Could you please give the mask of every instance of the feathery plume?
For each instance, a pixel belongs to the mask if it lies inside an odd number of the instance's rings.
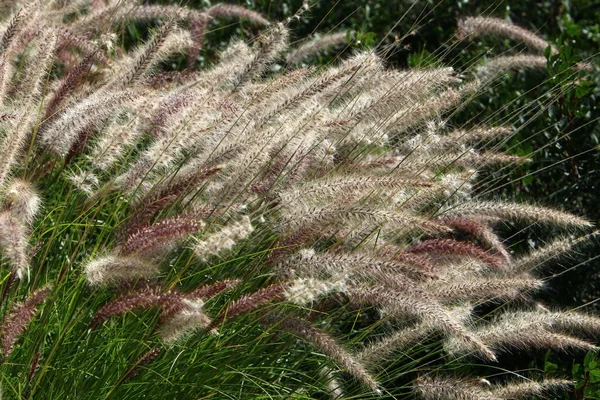
[[[128,71],[125,72],[121,82],[120,83],[124,86],[138,82],[146,71],[157,59],[161,55],[160,52],[161,48],[166,41],[168,36],[174,30],[174,26],[172,23],[168,23],[161,26],[144,47],[140,49],[134,59],[133,67],[130,67]]]
[[[503,263],[498,258],[491,255],[487,252],[479,247],[471,243],[452,239],[429,239],[406,249],[405,252],[410,253],[428,253],[449,254],[453,254],[476,258],[499,270],[503,268]]]
[[[240,6],[231,4],[220,3],[208,8],[207,12],[211,17],[222,18],[238,18],[247,20],[256,24],[266,26],[270,25],[270,22],[258,13],[256,12]]]
[[[327,223],[333,226],[345,223],[355,223],[368,221],[376,225],[383,226],[389,224],[393,224],[395,229],[399,230],[402,229],[409,232],[446,233],[450,229],[446,227],[422,217],[406,213],[358,206],[351,206],[349,207],[315,207],[305,210],[301,209],[297,210],[293,210],[287,215],[284,214],[284,221],[295,229],[304,226],[323,226]]]
[[[153,278],[158,274],[158,266],[152,262],[139,256],[123,256],[114,254],[111,254],[92,260],[85,265],[86,279],[90,285],[94,285],[117,284],[122,282]]]
[[[540,52],[545,51],[548,46],[551,46],[552,52],[557,54],[557,49],[552,45],[532,32],[498,18],[484,17],[478,16],[476,17],[469,17],[459,20],[458,26],[459,34],[464,36],[476,34],[481,35],[489,34],[512,38],[521,41],[531,48]]]
[[[0,40],[0,55],[4,56],[13,39],[19,31],[22,24],[23,20],[25,20],[28,14],[28,10],[29,6],[33,5],[34,1],[32,1],[20,8],[14,13],[9,21],[7,26]]]
[[[564,390],[573,385],[572,381],[557,379],[546,379],[541,382],[536,382],[532,381],[513,383],[502,386],[495,386],[490,389],[493,395],[499,398],[506,399],[521,398],[526,396],[539,395],[544,392],[553,391],[555,392]]]
[[[187,70],[192,72],[194,67],[197,59],[204,44],[204,38],[206,30],[209,20],[209,16],[205,13],[201,13],[197,18],[193,18],[188,22],[189,28],[191,34],[191,38],[193,45],[189,48],[187,56]]]
[[[178,174],[170,179],[166,182],[158,185],[152,190],[140,199],[135,206],[136,212],[131,222],[131,226],[140,225],[145,221],[145,217],[151,216],[155,212],[173,203],[178,199],[197,188],[199,185],[221,172],[221,168],[201,168],[194,171],[190,174]]]
[[[45,29],[55,30],[60,37],[62,43],[59,48],[62,47],[66,47],[70,45],[75,47],[82,51],[87,57],[97,60],[106,65],[110,64],[109,59],[105,56],[103,52],[97,45],[86,38],[79,35],[71,31],[67,28],[63,26],[50,26]]]
[[[359,289],[347,291],[351,301],[363,302],[384,306],[393,316],[401,319],[408,315],[417,316],[423,321],[446,333],[456,342],[473,351],[489,360],[497,360],[494,352],[480,339],[467,330],[460,321],[439,303],[423,291],[406,285],[404,293],[389,290],[385,287],[375,286],[366,290]]]
[[[525,204],[491,201],[473,201],[452,206],[447,210],[441,213],[446,216],[464,216],[469,215],[493,217],[504,219],[546,223],[564,227],[587,228],[591,226],[591,223],[575,215],[544,207]]]
[[[335,33],[327,34],[314,40],[303,44],[296,49],[291,49],[285,60],[290,64],[299,64],[304,58],[342,44],[347,44],[347,38],[354,33],[352,32],[337,32]]]
[[[394,260],[389,261],[378,258],[368,253],[358,251],[351,254],[344,254],[316,253],[304,250],[300,252],[300,259],[290,259],[279,264],[278,269],[283,270],[288,266],[292,268],[295,274],[299,276],[318,276],[325,273],[330,277],[325,287],[315,281],[316,286],[324,288],[331,284],[331,289],[344,287],[344,279],[350,279],[358,280],[369,279],[386,281],[386,276],[395,278],[404,283],[407,278],[417,281],[421,280],[436,279],[437,276],[420,268],[416,268],[410,263],[401,262]],[[298,290],[303,285],[300,281]],[[310,285],[310,280],[306,283]]]
[[[46,76],[52,64],[56,41],[56,36],[51,32],[44,35],[43,40],[36,40],[36,44],[38,52],[31,68],[26,68],[25,76],[22,82],[23,84],[21,88],[22,92],[20,101],[24,103],[17,118],[11,122],[8,133],[4,135],[0,148],[0,190],[4,190],[7,181],[11,173],[13,168],[18,161],[25,145],[30,136],[31,130],[37,122],[38,114],[37,110],[39,107],[40,98]],[[5,90],[4,86],[1,90]]]
[[[560,320],[561,316],[551,314],[546,316],[544,312],[537,311],[538,315],[530,314],[510,314],[504,315],[497,321],[479,327],[473,333],[478,339],[497,352],[503,352],[512,349],[520,349],[527,350],[548,348],[565,351],[569,349],[573,350],[596,351],[598,347],[584,340],[561,333],[555,333],[553,321]],[[444,347],[448,353],[455,356],[463,353],[465,348],[463,344],[450,337],[444,342]],[[566,326],[577,321],[570,320],[568,316],[564,319]],[[582,323],[587,318],[581,318]],[[598,323],[594,320],[592,325]]]
[[[568,312],[557,312],[547,311],[543,312],[535,311],[519,311],[515,312],[506,312],[499,319],[504,322],[526,325],[535,325],[555,329],[567,333],[574,333],[583,332],[589,334],[596,334],[600,332],[600,318],[582,313]]]
[[[113,114],[115,109],[133,103],[143,93],[129,89],[122,90],[99,90],[94,92],[89,96],[64,110],[61,114],[49,122],[46,129],[41,133],[40,142],[56,154],[62,157],[66,156],[77,140],[79,132],[86,129],[90,126],[95,126]]]
[[[172,344],[180,340],[187,335],[195,330],[202,328],[206,328],[211,324],[211,319],[204,313],[203,308],[204,302],[201,300],[193,300],[184,299],[182,307],[163,325],[159,331],[159,337],[168,344]]]
[[[18,93],[29,100],[32,108],[38,106],[42,96],[47,76],[52,67],[58,43],[58,34],[52,30],[42,30],[38,38],[36,38],[36,53],[31,61],[29,67],[25,69],[23,77],[18,88]],[[35,113],[27,119],[27,124],[30,125],[37,122],[38,113]]]
[[[60,80],[57,88],[52,95],[48,104],[45,115],[42,122],[45,123],[56,114],[58,113],[60,108],[67,99],[67,97],[78,85],[89,71],[92,65],[92,56],[88,56],[82,60],[73,68],[69,71],[67,75]]]
[[[259,48],[253,53],[252,58],[247,61],[243,70],[237,78],[234,87],[238,87],[258,77],[264,72],[266,67],[286,48],[289,33],[286,27],[282,24],[277,24],[271,28],[268,34],[260,36],[258,40]]]
[[[14,216],[24,223],[25,225],[30,226],[38,212],[41,204],[41,199],[37,192],[31,183],[21,180],[15,179],[8,185],[4,200],[4,207]]]
[[[299,305],[308,305],[318,300],[319,297],[334,292],[345,292],[347,287],[343,279],[339,279],[319,280],[311,278],[300,278],[290,282],[284,292],[284,296],[285,300]]]
[[[225,310],[220,313],[210,324],[208,327],[209,331],[218,326],[226,320],[231,319],[240,314],[247,312],[272,301],[282,300],[284,297],[284,292],[286,285],[279,283],[272,284],[248,295],[243,296],[234,302]]]
[[[538,290],[544,286],[542,281],[527,277],[516,278],[490,277],[459,277],[455,280],[448,280],[428,282],[423,284],[423,289],[443,303],[453,303],[457,301],[478,300],[487,300],[498,299],[507,300],[521,297],[525,297],[527,293]]]
[[[530,272],[542,266],[549,261],[557,258],[570,252],[575,246],[592,238],[599,235],[600,231],[597,231],[576,239],[568,237],[566,238],[559,238],[546,245],[534,250],[528,254],[515,260],[512,265],[510,271],[516,274],[526,272]]]
[[[95,314],[89,325],[93,328],[98,326],[113,316],[120,315],[138,309],[148,309],[153,307],[176,308],[181,307],[184,299],[182,295],[178,293],[170,291],[165,292],[157,287],[147,287],[138,289],[117,298],[108,303],[104,304]]]
[[[4,254],[8,257],[11,262],[14,272],[19,279],[23,279],[24,277],[29,275],[29,259],[27,255],[27,240],[26,229],[22,222],[10,212],[0,212],[0,248]]]
[[[441,222],[461,233],[465,233],[471,236],[494,253],[503,259],[504,262],[509,263],[511,262],[511,257],[502,241],[498,237],[489,227],[489,221],[485,218],[463,218],[442,218]]]
[[[368,345],[354,356],[357,360],[368,367],[376,367],[383,360],[387,358],[396,351],[401,351],[408,347],[413,346],[430,334],[435,328],[425,323],[420,323],[415,326],[394,331],[394,332],[380,340],[374,342]]]
[[[495,57],[485,63],[477,69],[477,73],[480,79],[492,79],[499,74],[505,71],[513,69],[535,69],[545,71],[548,61],[545,56],[525,55],[518,55],[516,56],[501,56]]]
[[[570,381],[555,379],[547,379],[541,382],[528,381],[526,382],[510,383],[505,385],[478,384],[476,380],[472,381],[467,381],[456,377],[430,376],[422,376],[417,379],[416,384],[416,388],[421,396],[426,400],[488,400],[492,399],[503,400],[508,400],[520,398],[527,396],[538,395],[548,391],[563,390],[567,387],[573,385]]]
[[[202,286],[186,294],[185,293],[185,297],[192,300],[199,299],[208,299],[213,297],[226,290],[228,290],[236,286],[240,283],[240,279],[230,279],[217,282],[213,284],[207,285]]]

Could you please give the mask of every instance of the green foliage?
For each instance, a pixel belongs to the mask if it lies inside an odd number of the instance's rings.
[[[575,387],[575,399],[600,399],[600,365],[598,361],[598,353],[588,353],[583,360],[583,365],[579,364],[573,364],[572,373],[573,378],[576,382]]]

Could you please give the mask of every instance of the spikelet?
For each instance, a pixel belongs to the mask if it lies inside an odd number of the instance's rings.
[[[38,109],[41,95],[46,76],[52,64],[56,43],[56,36],[51,32],[45,32],[44,36],[39,40],[35,41],[37,54],[32,67],[26,68],[27,72],[18,96],[19,100],[23,105],[17,118],[10,124],[10,128],[0,144],[0,191],[5,190],[5,186],[13,168],[18,161],[29,137],[30,131],[37,122],[38,114],[36,110]],[[1,90],[7,89],[2,86]]]
[[[501,56],[493,58],[478,68],[477,75],[482,79],[492,79],[500,73],[513,69],[530,69],[545,70],[548,62],[547,57],[531,55],[519,55],[515,56]]]
[[[146,259],[161,256],[171,248],[174,243],[195,233],[204,226],[204,222],[188,217],[176,217],[178,218],[167,219],[140,229],[130,235],[119,251],[121,255],[137,255]]]
[[[285,289],[284,294],[285,300],[299,305],[309,305],[320,299],[318,298],[333,292],[346,292],[346,285],[343,279],[335,280],[336,279],[323,280],[319,280],[312,278],[299,278],[289,283],[289,286]]]
[[[244,216],[241,220],[225,225],[218,231],[210,235],[207,239],[197,242],[194,247],[194,251],[200,259],[205,261],[210,257],[231,250],[234,246],[247,237],[254,231],[254,229],[248,216]]]
[[[572,381],[557,379],[546,379],[545,381],[539,382],[530,381],[513,383],[502,386],[495,386],[490,390],[494,396],[504,399],[520,398],[526,396],[539,395],[545,392],[556,392],[563,391],[573,385]]]
[[[148,309],[152,307],[160,307],[172,309],[182,308],[183,300],[183,296],[175,292],[165,292],[156,287],[147,287],[132,291],[105,304],[97,311],[90,323],[90,327],[96,327],[106,320],[116,315],[120,315],[138,309]]]
[[[345,279],[361,282],[365,280],[377,280],[386,281],[386,276],[390,279],[396,278],[401,285],[409,279],[416,280],[426,280],[438,278],[433,274],[419,268],[415,268],[412,264],[393,259],[389,261],[364,252],[357,252],[350,254],[337,254],[321,253],[317,254],[306,250],[300,252],[300,259],[291,259],[276,266],[280,270],[291,269],[292,274],[302,277],[318,277],[322,275],[330,276],[327,283],[331,285],[331,291],[335,288],[343,288]],[[313,282],[318,286],[322,286],[318,281]],[[324,285],[323,290],[328,286]]]
[[[45,29],[51,29],[56,31],[60,37],[61,41],[61,47],[66,47],[70,45],[77,48],[83,52],[87,57],[96,59],[106,65],[110,64],[109,60],[95,43],[71,31],[67,28],[62,26],[52,26]]]
[[[156,286],[144,286],[134,289],[104,305],[96,312],[89,326],[95,328],[111,317],[139,309],[148,309],[156,307],[161,309],[159,324],[160,328],[158,333],[162,340],[171,345],[198,328],[203,328],[209,326],[211,320],[203,310],[204,300],[212,297],[236,284],[238,282],[225,280],[214,284],[201,287],[187,294],[169,290],[166,291]]]
[[[258,39],[259,47],[254,53],[251,59],[247,61],[243,71],[242,70],[234,85],[237,87],[260,76],[264,72],[266,67],[286,48],[289,33],[286,27],[282,24],[278,24],[270,29],[268,34],[262,36]]]
[[[40,197],[30,183],[16,179],[10,183],[6,190],[4,202],[4,208],[6,211],[0,213],[0,248],[5,255],[10,259],[13,267],[13,271],[20,280],[29,275],[29,264],[28,245],[27,240],[35,217],[40,207],[41,201]]]
[[[355,355],[355,358],[364,365],[374,368],[381,364],[382,360],[387,359],[390,355],[396,351],[401,351],[415,345],[429,335],[435,329],[424,322],[413,327],[397,330],[382,339],[375,342],[367,346]]]
[[[422,376],[416,382],[416,389],[424,400],[488,400],[492,399],[503,400],[508,400],[522,398],[526,396],[539,395],[545,392],[563,390],[573,383],[569,381],[556,379],[548,379],[541,382],[528,381],[511,383],[504,385],[491,385],[490,382],[477,384],[477,381],[467,381],[459,378],[447,376]]]
[[[567,333],[576,333],[581,332],[589,334],[597,334],[600,330],[600,318],[582,313],[568,312],[555,312],[547,311],[543,312],[535,311],[518,311],[504,313],[501,318],[504,321],[510,321],[511,323],[544,326]]]
[[[489,227],[489,221],[485,218],[463,218],[454,219],[442,218],[441,222],[458,231],[459,232],[468,234],[480,242],[484,246],[503,259],[505,263],[510,263],[511,257],[501,240],[498,237]]]
[[[204,38],[206,30],[209,21],[209,17],[206,13],[202,13],[196,18],[190,19],[189,23],[189,28],[191,36],[192,45],[188,51],[187,58],[187,70],[193,70],[197,59],[204,44]]]
[[[20,335],[22,335],[36,313],[39,305],[45,301],[50,291],[51,287],[48,285],[31,293],[22,303],[17,303],[13,305],[9,313],[4,320],[0,331],[2,335],[1,343],[2,347],[2,355],[7,358],[12,351],[14,346]]]
[[[174,36],[175,26],[171,23],[166,23],[159,28],[149,41],[132,56],[133,66],[129,66],[124,62],[120,65],[121,71],[117,71],[117,76],[113,81],[113,85],[120,85],[124,87],[130,85],[136,85],[142,80],[150,67],[171,51],[172,47],[176,49],[183,49],[188,47],[183,39],[184,45],[178,44],[178,39],[168,40]]]
[[[139,119],[139,114],[125,110],[117,116],[95,141],[88,157],[92,165],[99,171],[105,171],[111,168],[143,135],[136,125]],[[70,154],[74,151],[72,147]]]
[[[27,98],[31,103],[31,107],[37,106],[40,101],[42,96],[47,75],[50,72],[56,51],[58,42],[58,34],[52,30],[42,30],[36,39],[37,44],[35,48],[36,52],[31,61],[31,65],[25,69],[25,73],[18,87],[18,95]],[[29,117],[28,123],[31,124],[36,120],[37,116],[35,114]]]
[[[75,31],[87,34],[94,31],[104,31],[129,21],[148,21],[163,20],[178,21],[197,18],[199,13],[197,10],[192,10],[176,6],[148,5],[140,5],[133,2],[128,4],[110,4],[109,6],[89,14],[83,19],[75,23],[73,28]]]
[[[203,309],[204,302],[201,300],[197,300],[191,301],[184,298],[182,307],[163,325],[159,331],[159,335],[163,341],[169,344],[173,344],[192,332],[197,329],[209,327],[211,320],[204,312]]]
[[[212,321],[208,327],[211,330],[227,320],[235,317],[240,314],[247,312],[272,301],[280,300],[284,298],[284,291],[287,285],[276,283],[265,287],[251,294],[243,296],[231,304],[227,309],[223,311]]]
[[[82,60],[74,67],[61,79],[50,100],[45,113],[42,123],[47,123],[47,121],[55,116],[59,112],[59,108],[67,101],[67,97],[77,86],[84,78],[89,71],[92,65],[92,56],[88,56]]]
[[[256,12],[240,6],[232,4],[219,3],[211,7],[207,10],[207,14],[212,17],[219,18],[238,18],[247,20],[256,24],[265,26],[270,25],[270,22],[258,13]]]
[[[317,207],[293,210],[284,216],[284,220],[288,225],[294,229],[298,229],[304,226],[338,226],[341,224],[349,224],[367,221],[374,225],[382,227],[393,224],[396,230],[404,229],[404,234],[411,232],[421,232],[438,233],[449,232],[449,228],[445,227],[421,217],[402,212],[356,206],[349,207]]]
[[[326,200],[338,200],[343,197],[348,201],[355,197],[363,196],[367,192],[374,191],[380,189],[386,189],[392,192],[408,188],[431,188],[437,185],[433,183],[419,180],[404,179],[386,176],[385,177],[367,176],[346,176],[340,177],[329,177],[325,179],[312,181],[306,183],[293,186],[290,191],[283,191],[280,196],[281,200],[284,204],[309,204],[309,202],[314,202]]]
[[[23,279],[24,277],[29,275],[29,261],[27,253],[27,241],[26,228],[22,221],[21,221],[11,213],[6,211],[0,213],[0,249],[4,255],[6,255],[11,262],[13,271],[19,279]]]
[[[231,4],[216,4],[204,12],[178,6],[168,5],[141,5],[132,3],[122,7],[116,6],[109,7],[90,15],[85,19],[75,25],[78,30],[85,31],[90,31],[96,29],[105,29],[106,25],[116,25],[128,21],[151,21],[165,19],[176,21],[182,21],[187,20],[190,25],[190,30],[194,30],[193,25],[203,21],[207,22],[213,19],[228,18],[234,18],[245,19],[259,25],[270,25],[270,22],[256,12],[240,6]],[[198,34],[202,38],[204,34],[203,28]]]
[[[52,120],[42,134],[40,138],[40,142],[56,154],[63,157],[66,156],[78,139],[78,132],[90,126],[99,123],[112,115],[115,109],[122,106],[133,103],[142,93],[128,89],[119,91],[115,90],[108,91],[100,90],[95,92],[85,99],[70,107],[59,116]]]
[[[472,385],[465,387],[461,387],[467,385],[456,385],[460,382],[455,378],[433,377],[425,376],[419,378],[416,382],[416,390],[423,399],[428,400],[482,400],[482,397],[472,390],[477,387]]]
[[[382,394],[376,381],[360,363],[349,353],[336,343],[336,341],[325,333],[311,326],[306,322],[296,318],[288,318],[278,323],[278,325],[297,334],[314,345],[330,357],[355,378],[372,391],[378,394]]]
[[[23,6],[18,9],[11,17],[5,30],[0,41],[0,56],[5,57],[6,50],[8,49],[16,35],[19,33],[21,27],[26,20],[29,15],[31,11],[30,9],[35,5],[36,1],[30,1]]]

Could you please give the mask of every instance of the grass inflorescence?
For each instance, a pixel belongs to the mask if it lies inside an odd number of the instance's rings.
[[[302,59],[352,37],[335,32],[307,45],[290,46],[290,27],[310,9],[307,4],[286,21],[271,21],[243,7],[221,4],[204,10],[116,1],[37,1],[18,4],[2,24],[0,44],[0,91],[2,106],[0,156],[0,215],[2,348],[1,391],[10,398],[342,398],[513,399],[567,388],[567,380],[481,379],[466,376],[476,363],[486,371],[502,370],[502,354],[517,350],[595,350],[600,318],[580,312],[549,310],[536,303],[534,294],[548,285],[537,267],[569,252],[596,233],[585,218],[547,207],[475,195],[477,169],[506,168],[529,160],[500,151],[516,130],[510,123],[497,127],[489,119],[454,128],[451,117],[508,69],[544,68],[539,51],[554,48],[541,37],[503,21],[479,16],[460,21],[458,38],[490,34],[523,41],[537,53],[492,59],[462,74],[445,65],[400,70],[389,67],[380,49],[364,49],[324,67],[307,66]],[[198,70],[195,64],[213,20],[246,19],[262,30],[252,44],[234,39],[213,66]],[[526,229],[534,223],[557,231],[556,241],[527,255],[514,255],[497,231],[507,221]],[[129,51],[119,48],[114,30],[131,20],[155,23],[148,39]],[[187,58],[185,70],[165,70],[165,61],[174,55]]]

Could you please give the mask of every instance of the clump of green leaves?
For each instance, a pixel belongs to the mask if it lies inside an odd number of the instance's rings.
[[[578,363],[573,364],[572,371],[572,376],[575,381],[574,392],[574,397],[577,399],[600,399],[600,363],[598,359],[598,353],[590,352],[585,357],[583,361],[583,365]]]

